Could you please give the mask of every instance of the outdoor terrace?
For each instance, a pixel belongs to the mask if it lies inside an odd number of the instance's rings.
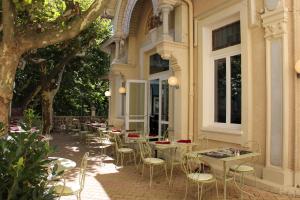
[[[85,152],[89,152],[90,154],[88,161],[87,173],[85,185],[82,193],[81,198],[87,200],[106,200],[110,199],[117,200],[165,200],[169,199],[176,200],[176,199],[180,200],[184,199],[185,189],[185,176],[178,165],[175,169],[173,179],[173,186],[170,188],[164,176],[163,171],[155,170],[153,182],[151,189],[149,186],[149,168],[145,168],[144,178],[141,177],[141,167],[137,170],[131,163],[122,167],[115,166],[115,161],[113,157],[108,156],[104,158],[101,154],[100,144],[95,140],[89,145],[88,145],[81,141],[76,136],[67,134],[54,134],[51,143],[51,145],[57,146],[57,152],[52,156],[64,157],[76,161],[78,167],[82,157]],[[254,195],[259,200],[293,200],[300,199],[285,195],[281,195],[268,192],[247,186],[246,191]],[[240,193],[233,184],[228,184],[228,199],[233,200],[240,199]],[[77,181],[78,169],[76,168],[66,173],[67,181]],[[197,187],[191,184],[189,188],[189,194],[187,199],[197,199]],[[215,190],[213,189],[207,193],[205,193],[202,199],[217,199]],[[220,199],[222,199],[222,185],[221,181],[218,181]],[[61,200],[76,199],[75,195],[67,197],[62,197]],[[244,195],[244,200],[250,200],[255,198]],[[112,150],[111,148],[107,150],[107,154],[111,155]]]

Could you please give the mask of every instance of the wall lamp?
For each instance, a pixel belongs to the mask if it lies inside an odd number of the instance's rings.
[[[120,94],[125,94],[126,92],[126,88],[122,86],[122,87],[119,88],[118,91]]]
[[[168,84],[171,86],[177,88],[175,89],[179,89],[179,85],[177,77],[174,76],[170,76],[168,79]]]
[[[300,60],[298,60],[295,65],[295,70],[297,74],[297,78],[300,78]]]
[[[122,85],[118,90],[119,93],[121,94],[125,94],[126,93],[126,89],[123,85],[122,83]],[[120,75],[121,79],[125,82],[125,77],[120,71]]]
[[[110,97],[111,96],[111,92],[109,91],[105,91],[105,93],[104,93],[106,97]]]

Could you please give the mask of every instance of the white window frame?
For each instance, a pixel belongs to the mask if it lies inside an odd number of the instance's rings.
[[[233,56],[237,55],[241,55],[241,53],[240,44],[237,45],[218,50],[213,52],[212,54],[211,61],[212,61],[211,68],[212,66],[215,70],[215,62],[216,60],[225,58],[226,60],[226,123],[215,122],[214,118],[212,119],[211,124],[212,126],[222,128],[241,129],[241,124],[238,124],[230,123],[231,117],[231,65],[230,58]],[[213,102],[215,102],[215,97],[216,99],[215,92],[215,81],[216,83],[215,76],[215,72],[214,70],[214,74],[210,74],[213,76],[214,83],[213,81],[214,88],[214,92],[212,98]],[[215,116],[215,105],[212,109],[212,111]]]
[[[240,11],[238,11],[225,18],[226,19],[222,18],[212,22],[204,27],[202,35],[203,37],[202,41],[204,42],[203,47],[203,108],[203,113],[202,117],[203,121],[202,125],[202,129],[208,131],[212,131],[222,133],[228,133],[232,134],[241,135],[242,133],[242,127],[243,119],[240,124],[236,124],[230,123],[230,116],[231,108],[230,110],[231,99],[230,68],[230,57],[236,55],[240,54],[243,64],[243,59],[241,47],[242,37],[241,38],[241,43],[236,45],[212,51],[212,31],[221,27],[228,25],[237,21],[241,22],[240,17]],[[226,58],[226,99],[226,123],[221,123],[215,122],[215,60],[222,58]],[[242,109],[241,117],[243,117],[243,106]],[[243,78],[242,80],[242,86],[243,84]],[[243,86],[242,91],[243,93]],[[243,102],[243,96],[242,99]]]

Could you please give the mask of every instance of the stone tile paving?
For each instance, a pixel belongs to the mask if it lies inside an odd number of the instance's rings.
[[[77,166],[79,166],[81,158],[86,151],[90,152],[90,156],[88,164],[85,186],[80,199],[87,200],[180,200],[184,199],[185,189],[185,178],[180,168],[175,169],[173,182],[173,186],[169,187],[164,175],[158,168],[154,170],[155,176],[152,188],[149,188],[149,169],[145,168],[144,178],[141,177],[140,167],[138,171],[132,164],[124,167],[117,167],[114,163],[114,159],[108,156],[104,158],[100,156],[101,152],[99,146],[96,142],[90,145],[86,145],[84,142],[80,142],[78,137],[69,135],[55,134],[54,139],[51,143],[52,145],[57,146],[57,152],[52,155],[71,159],[77,162]],[[295,198],[284,195],[279,195],[264,191],[251,187],[247,187],[247,191],[254,195],[256,198],[244,195],[244,200],[250,200],[254,199],[263,200],[300,200],[300,198]],[[229,184],[228,188],[229,200],[236,200],[240,199],[240,194],[233,184]],[[70,171],[66,173],[67,181],[74,182],[78,181],[78,168]],[[206,192],[202,199],[205,200],[213,200],[217,199],[216,192],[214,188],[211,190]],[[195,185],[190,185],[187,199],[197,199],[197,189]],[[222,199],[222,184],[218,183],[220,199]],[[67,197],[62,197],[61,200],[72,200],[77,198],[74,196]],[[108,149],[106,154],[110,154],[112,149]]]

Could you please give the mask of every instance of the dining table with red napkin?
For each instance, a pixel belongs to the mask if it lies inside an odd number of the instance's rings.
[[[170,144],[172,142],[168,141],[157,141],[154,143],[159,144]]]
[[[191,143],[191,140],[187,139],[189,140],[178,140],[177,143]]]
[[[138,133],[130,133],[129,132],[128,137],[135,138],[141,137],[140,136],[140,134]]]

